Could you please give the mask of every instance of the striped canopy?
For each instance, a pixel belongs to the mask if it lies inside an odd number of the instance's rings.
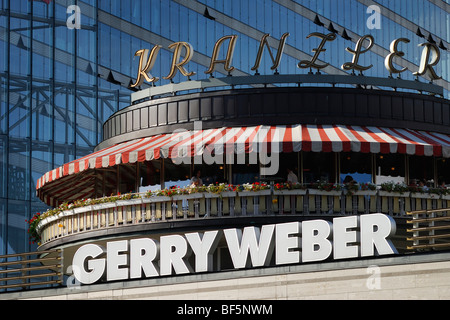
[[[97,169],[112,167],[116,165],[148,161],[164,158],[174,159],[188,157],[212,155],[270,152],[280,153],[305,151],[310,152],[352,152],[392,154],[396,153],[423,156],[432,156],[450,158],[450,136],[439,133],[391,128],[335,125],[290,125],[286,126],[261,126],[209,129],[193,131],[181,131],[168,134],[164,134],[123,142],[88,155],[48,172],[37,181],[37,189],[39,197],[50,205],[57,199],[66,201],[64,194],[76,184],[85,183],[84,194],[71,195],[71,198],[87,196],[93,192],[92,176],[79,174]]]

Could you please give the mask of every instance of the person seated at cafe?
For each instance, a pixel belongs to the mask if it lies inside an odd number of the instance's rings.
[[[416,179],[411,179],[409,185],[411,187],[417,187],[418,185]]]
[[[292,184],[297,184],[298,182],[298,178],[296,174],[295,176],[295,174],[289,167],[287,170],[288,175],[287,176],[287,183]]]
[[[428,185],[427,187],[425,179],[423,179],[419,181],[419,186],[424,192],[428,192],[429,190]]]
[[[346,184],[355,184],[356,182],[353,178],[352,176],[348,175],[344,178],[344,179],[343,183]]]
[[[201,173],[200,169],[199,171],[198,169],[196,172],[196,175],[192,177],[190,182],[190,186],[196,186],[194,187],[202,186],[203,184],[203,182],[201,178],[200,179]]]

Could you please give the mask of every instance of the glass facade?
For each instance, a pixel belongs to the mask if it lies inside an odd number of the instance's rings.
[[[414,80],[412,73],[418,69],[422,52],[419,44],[427,41],[436,43],[441,51],[441,61],[434,69],[444,79],[434,82],[444,87],[445,97],[449,99],[450,79],[450,4],[446,1],[401,0],[396,1],[380,0],[197,0],[87,0],[83,1],[49,0],[0,0],[0,255],[35,249],[28,241],[26,220],[36,213],[46,210],[46,206],[35,196],[36,180],[52,169],[91,152],[102,139],[102,124],[113,113],[130,104],[130,83],[134,82],[138,70],[138,58],[133,55],[139,49],[149,49],[158,44],[163,45],[151,74],[160,78],[156,85],[166,84],[170,81],[163,79],[169,72],[172,55],[169,45],[177,41],[188,41],[196,52],[186,68],[197,73],[191,79],[204,79],[215,42],[224,35],[238,35],[233,61],[236,75],[251,75],[262,34],[269,33],[275,39],[280,39],[285,32],[290,32],[278,71],[282,74],[303,74],[310,71],[296,67],[300,59],[311,57],[320,40],[316,38],[305,39],[312,32],[329,33],[331,29],[337,32],[337,39],[326,44],[326,52],[321,53],[320,60],[331,64],[322,72],[333,74],[345,74],[340,66],[354,57],[344,49],[353,48],[361,36],[369,34],[375,38],[375,46],[368,52],[361,55],[360,64],[374,66],[363,75],[381,77],[390,76],[383,63],[391,42],[399,37],[407,38],[412,42],[400,44],[405,56],[396,62],[410,69],[400,75],[403,79]],[[269,74],[272,63],[269,55],[265,53],[259,70],[260,74]],[[372,4],[380,8],[380,16],[374,16],[375,11],[367,11]],[[186,81],[185,77],[179,74],[172,81],[177,82]],[[371,27],[368,22],[381,22]]]

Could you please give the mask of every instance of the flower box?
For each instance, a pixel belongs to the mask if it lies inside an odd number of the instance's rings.
[[[222,193],[205,193],[204,196],[206,199],[216,198],[220,198],[222,195]]]
[[[237,196],[237,192],[235,191],[227,191],[222,193],[221,194],[222,198],[232,198]]]
[[[262,196],[266,196],[271,194],[271,191],[269,190],[260,190],[258,191],[243,191],[237,192],[240,198],[241,197],[247,197]]]
[[[58,219],[60,216],[60,218],[74,215],[75,211],[74,213],[74,210],[66,210],[62,212],[57,215]]]
[[[330,196],[342,196],[343,194],[343,192],[341,191],[322,191],[321,195]]]
[[[391,192],[380,190],[379,192],[379,196],[386,197],[401,197],[403,198],[410,197],[411,193],[409,192],[401,192],[403,193],[397,192]]]
[[[142,199],[140,198],[135,198],[137,199],[121,200],[116,201],[116,205],[119,206],[125,206],[141,204],[142,203]]]
[[[342,191],[329,191],[314,189],[309,189],[308,191],[309,195],[313,195],[328,196],[340,196],[342,195]]]
[[[48,217],[42,221],[45,221],[45,224],[48,224],[58,219],[59,219],[58,215],[55,215],[53,216]]]
[[[171,199],[175,201],[184,200],[199,199],[204,198],[205,194],[206,193],[194,193],[190,194],[186,194],[173,196],[172,198],[168,197]],[[157,198],[161,198],[163,197],[159,197]]]
[[[433,193],[417,192],[411,192],[411,196],[412,198],[425,199],[439,199],[441,196],[438,194]]]
[[[142,202],[145,203],[154,203],[167,202],[172,201],[172,197],[164,196],[154,196],[156,197],[144,198],[143,197]]]
[[[358,196],[375,196],[377,195],[377,191],[375,190],[360,190],[353,192],[353,195]]]
[[[90,205],[87,206],[75,208],[73,209],[73,213],[76,214],[88,212],[92,211],[92,206]]]
[[[442,199],[445,200],[450,200],[450,194],[445,194],[447,195],[442,195]]]
[[[47,218],[42,220],[37,224],[36,229],[36,230],[39,234],[41,230],[47,223]]]
[[[117,206],[115,202],[107,202],[109,203],[104,203],[93,205],[92,208],[94,211],[97,210],[102,210],[116,207]]]
[[[274,191],[274,195],[280,195],[284,196],[293,195],[305,195],[307,191],[308,190],[302,189],[293,189],[291,190],[276,190]]]
[[[437,199],[441,198],[441,195],[432,193],[421,193],[417,192],[419,193],[411,193],[411,197],[415,198],[424,199]]]

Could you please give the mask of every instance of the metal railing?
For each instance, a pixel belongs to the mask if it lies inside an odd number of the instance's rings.
[[[407,238],[408,241],[412,241],[412,245],[407,247],[408,250],[429,250],[450,249],[450,208],[442,208],[444,209],[426,210],[420,210],[412,212],[408,212],[407,215],[412,216],[412,220],[408,220],[407,222],[413,226],[406,231],[412,235]]]
[[[443,88],[439,86],[429,83],[392,78],[385,78],[351,75],[306,74],[296,74],[282,75],[279,74],[275,75],[263,75],[237,76],[188,81],[176,84],[172,83],[166,85],[151,87],[132,93],[131,97],[133,104],[146,99],[151,99],[156,96],[173,95],[179,92],[192,91],[202,91],[206,89],[228,87],[255,85],[265,86],[277,84],[326,84],[334,85],[339,84],[396,88],[419,91],[420,92],[427,92],[443,96]]]
[[[0,292],[4,292],[9,289],[25,290],[34,287],[42,287],[54,285],[60,285],[63,281],[63,277],[62,250],[48,250],[46,251],[32,252],[0,256],[0,284]]]
[[[349,194],[343,192],[315,190],[311,189],[301,190],[276,191],[266,190],[254,192],[225,192],[220,194],[206,193],[197,193],[186,195],[177,195],[172,197],[162,196],[124,200],[81,207],[64,211],[52,216],[44,218],[39,224],[38,231],[41,237],[41,245],[53,240],[77,234],[132,225],[194,219],[204,219],[249,216],[292,214],[301,215],[352,215],[382,212],[391,216],[407,218],[407,212],[418,210],[430,210],[438,208],[450,208],[450,196],[440,196],[428,194],[404,193],[393,193],[381,191],[359,191]]]

